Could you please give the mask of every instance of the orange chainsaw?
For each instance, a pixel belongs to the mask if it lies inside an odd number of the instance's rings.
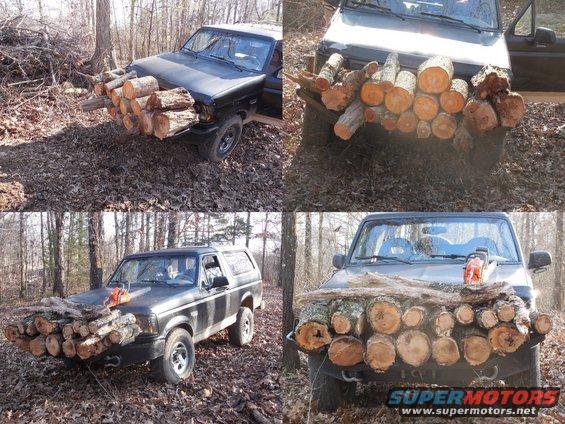
[[[478,247],[475,251],[467,255],[467,261],[464,270],[464,285],[476,285],[485,284],[497,265],[496,261],[489,261],[488,249],[483,247]]]
[[[131,301],[131,295],[128,290],[122,287],[113,288],[104,304],[110,308],[122,304],[127,303]]]

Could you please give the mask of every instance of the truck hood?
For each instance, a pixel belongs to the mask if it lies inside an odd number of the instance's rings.
[[[437,20],[426,20],[410,18],[403,20],[395,17],[377,13],[370,13],[342,8],[334,14],[329,28],[322,41],[322,48],[340,52],[348,57],[364,61],[376,60],[382,64],[388,53],[394,51],[398,52],[402,66],[415,69],[427,58],[436,55],[447,56],[453,60],[456,74],[464,73],[465,65],[475,68],[490,64],[509,69],[511,65],[504,35],[499,32],[478,32],[472,29],[444,23]]]
[[[153,313],[158,314],[194,300],[198,292],[194,287],[182,287],[146,285],[131,288],[132,299],[129,303],[117,306],[124,313],[145,314]],[[113,287],[104,287],[71,296],[70,295],[69,300],[84,304],[103,304],[108,297]]]
[[[265,75],[243,70],[239,70],[227,63],[210,59],[196,57],[190,54],[178,52],[170,52],[133,61],[128,67],[128,70],[135,70],[140,77],[150,75],[158,79],[160,86],[168,89],[178,87],[184,87],[189,91],[195,100],[210,105],[220,98],[241,90],[246,92],[254,88],[259,89],[264,82]]]
[[[347,288],[349,279],[354,276],[360,275],[369,272],[378,273],[388,275],[396,275],[408,278],[417,279],[428,281],[436,281],[453,284],[463,284],[463,263],[435,264],[427,263],[429,264],[381,264],[377,265],[348,267],[337,271],[331,278],[322,285],[322,288]],[[531,288],[530,277],[522,265],[499,265],[493,273],[490,281],[505,281],[513,286],[517,294],[523,297],[531,297]]]

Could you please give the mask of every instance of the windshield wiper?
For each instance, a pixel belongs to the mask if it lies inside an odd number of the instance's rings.
[[[153,279],[145,279],[143,280],[138,280],[141,282],[151,283],[155,284],[166,285],[168,286],[168,282],[167,284],[165,281]]]
[[[405,17],[402,15],[398,13],[394,12],[388,7],[377,5],[370,3],[361,2],[353,0],[349,2],[348,2],[358,7],[361,6],[365,6],[369,8],[383,12],[385,12],[400,19],[404,21]]]
[[[237,69],[241,71],[242,71],[246,68],[244,68],[232,61],[224,57],[221,57],[216,55],[210,54],[209,56],[213,58],[215,58],[231,64],[232,65]]]
[[[396,257],[392,256],[374,255],[370,255],[372,256],[361,257],[357,257],[354,259],[361,260],[377,259],[380,260],[392,260],[408,264],[412,264],[412,262]]]
[[[438,18],[455,22],[462,24],[467,27],[475,30],[481,33],[484,29],[474,25],[468,23],[461,19],[455,18],[447,15],[430,13],[431,12],[420,12],[420,15],[429,16]]]
[[[433,258],[437,257],[453,259],[464,259],[468,256],[464,255],[458,254],[430,254],[432,255],[428,255]]]

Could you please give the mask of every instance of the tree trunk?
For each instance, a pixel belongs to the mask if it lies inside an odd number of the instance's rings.
[[[420,120],[426,121],[430,121],[436,117],[439,111],[439,103],[436,95],[418,92],[415,97],[413,109],[415,114],[417,115]]]
[[[367,341],[366,345],[365,362],[373,369],[380,371],[385,371],[394,364],[396,357],[396,351],[394,341],[391,336],[380,334],[373,334]]]
[[[339,366],[353,366],[362,362],[364,357],[365,349],[362,341],[355,337],[346,335],[338,336],[333,339],[328,350],[328,356],[331,362]]]
[[[186,110],[182,110],[159,112],[155,112],[153,119],[154,135],[161,140],[171,136],[184,129],[188,128],[197,123],[199,119],[197,114],[193,110],[190,109]]]
[[[418,330],[408,330],[400,333],[396,341],[396,350],[404,362],[415,367],[418,367],[422,365],[429,359],[431,352],[431,345],[428,336],[424,333]]]
[[[26,250],[25,243],[26,245],[25,222],[25,216],[24,212],[19,212],[19,234],[18,241],[19,251],[18,255],[19,263],[20,290],[19,294],[21,300],[27,297],[26,266]]]
[[[170,212],[169,215],[168,229],[167,248],[172,248],[177,247],[178,243],[178,222],[179,216],[178,212]]]
[[[400,71],[397,76],[394,87],[388,92],[385,98],[385,107],[391,112],[395,114],[399,114],[409,109],[412,105],[414,101],[414,95],[416,87],[416,76],[408,71]]]
[[[440,139],[444,140],[453,138],[455,134],[457,127],[457,121],[454,116],[448,114],[444,112],[440,112],[434,119],[431,124],[431,129],[433,134]]]
[[[322,67],[316,79],[316,86],[320,91],[324,91],[330,88],[334,81],[335,77],[341,68],[344,62],[343,56],[337,53],[333,53]]]
[[[381,73],[380,85],[383,92],[387,93],[392,90],[395,85],[397,75],[400,71],[400,67],[398,53],[393,52],[388,55],[386,60],[382,68]]]
[[[383,106],[375,106],[371,107],[366,107],[364,110],[364,117],[366,122],[373,123],[381,123],[383,117],[386,110]]]
[[[328,307],[322,304],[315,303],[304,308],[300,314],[299,321],[295,330],[295,340],[299,346],[308,351],[314,351],[323,347],[331,342],[331,335],[329,330],[330,320]]]
[[[304,277],[306,281],[310,282],[312,275],[312,234],[311,215],[308,211],[305,214],[305,220],[304,253]]]
[[[501,92],[509,90],[510,86],[510,79],[506,70],[490,65],[485,65],[479,73],[472,77],[471,82],[474,88],[474,94],[477,99],[483,100],[492,97]]]
[[[554,286],[553,307],[559,311],[561,311],[565,301],[562,281],[563,275],[563,246],[565,245],[563,235],[563,225],[564,221],[563,218],[564,212],[561,210],[556,213],[556,224],[555,247],[555,265]]]
[[[110,0],[96,0],[96,35],[95,50],[90,62],[93,73],[98,73],[102,71],[105,62],[109,64],[111,69],[116,68],[115,61],[113,57],[113,47],[110,23]]]
[[[101,213],[99,212],[89,212],[88,217],[88,243],[89,251],[90,273],[90,290],[102,287],[103,271],[101,253],[101,246],[102,242],[101,237],[101,230],[103,225]]]
[[[390,297],[380,296],[371,301],[368,305],[366,310],[367,316],[367,320],[373,330],[379,333],[391,335],[395,333],[400,329],[401,323],[401,312],[399,304],[394,298]]]
[[[441,93],[439,101],[441,106],[444,111],[451,114],[455,114],[462,111],[466,103],[468,96],[469,91],[467,82],[465,80],[457,79],[453,79],[451,82],[451,87],[447,90]]]
[[[419,122],[418,118],[415,113],[411,110],[407,110],[399,115],[397,123],[397,127],[400,132],[407,133],[411,133],[415,131],[417,127],[418,122]]]
[[[334,127],[334,131],[337,136],[344,140],[349,140],[355,132],[364,122],[364,107],[360,100],[356,100],[351,104],[339,118]]]
[[[283,324],[282,328],[283,350],[283,368],[289,372],[293,372],[299,368],[300,362],[297,350],[286,338],[287,334],[294,330],[294,316],[293,309],[294,287],[297,240],[296,231],[296,220],[295,213],[291,212],[285,212],[282,216],[281,264],[281,281],[283,296]]]
[[[53,291],[60,297],[64,297],[63,272],[63,245],[64,213],[60,212],[53,212],[55,224],[54,243],[54,264],[55,270]]]
[[[418,85],[419,89],[426,93],[439,94],[449,89],[454,71],[452,62],[450,58],[441,56],[435,56],[425,61],[419,66],[417,76]]]

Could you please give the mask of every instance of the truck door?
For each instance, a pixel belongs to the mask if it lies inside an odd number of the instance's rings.
[[[219,323],[229,316],[230,305],[229,298],[226,293],[230,286],[211,288],[214,277],[221,276],[227,276],[223,270],[216,254],[210,254],[202,257],[202,265],[206,286],[202,289],[208,292],[204,302],[205,308],[204,316],[206,317],[207,327]]]
[[[565,92],[565,79],[562,74],[565,67],[565,1],[545,0],[527,0],[507,30],[505,35],[510,57],[513,75],[512,88],[517,91],[528,92]],[[564,94],[562,93],[556,94],[556,99]],[[552,98],[546,95],[548,100]]]
[[[231,273],[235,281],[235,286],[238,288],[232,292],[231,300],[232,304],[230,310],[232,314],[236,314],[242,303],[243,297],[247,292],[251,292],[256,299],[260,297],[261,282],[258,269],[251,260],[247,252],[243,251],[236,251],[224,252],[224,258]]]
[[[266,75],[266,79],[258,109],[259,114],[268,116],[273,118],[282,119],[282,47],[282,43],[278,42],[272,55],[271,60],[267,68]]]

